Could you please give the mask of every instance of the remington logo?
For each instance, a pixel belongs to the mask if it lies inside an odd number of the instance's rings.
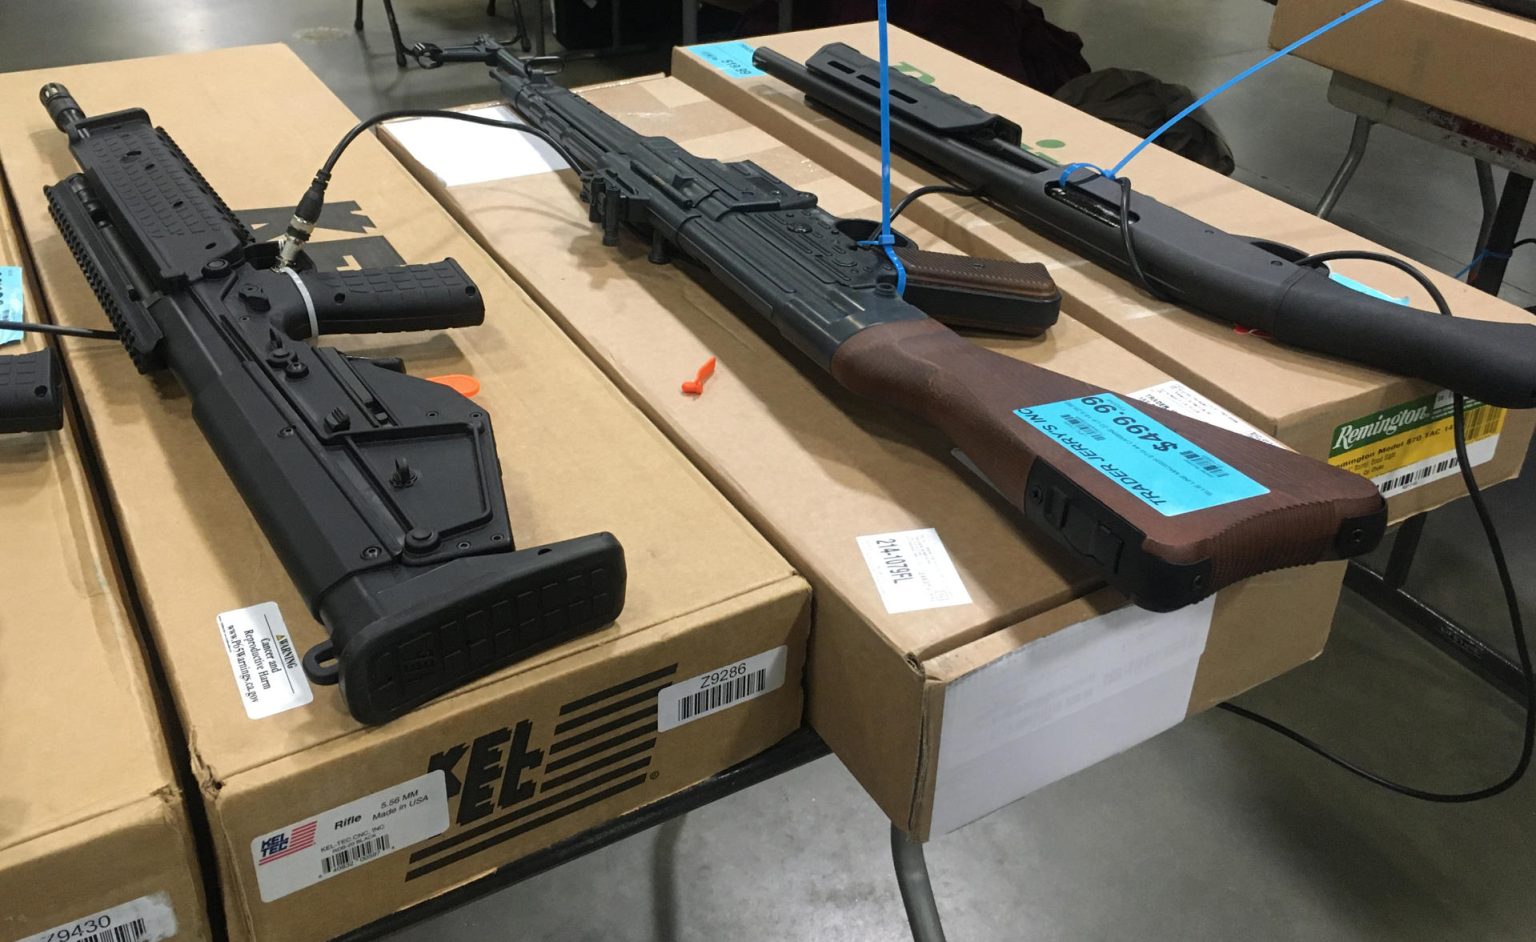
[[[1430,418],[1432,406],[1414,404],[1394,412],[1380,413],[1363,423],[1341,425],[1336,430],[1336,437],[1331,448],[1336,453],[1349,450],[1359,444],[1395,435],[1401,430],[1421,424]]]
[[[657,696],[671,681],[676,663],[613,685],[561,706],[552,727],[543,729],[531,719],[521,718],[494,726],[471,739],[450,743],[427,758],[427,770],[443,772],[453,823],[449,833],[412,851],[405,880],[424,876],[640,786],[657,775],[650,768],[657,739]]]

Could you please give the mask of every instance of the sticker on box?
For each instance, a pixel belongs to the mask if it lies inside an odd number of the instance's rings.
[[[1171,380],[1130,394],[1131,398],[1216,426],[1277,447],[1288,448],[1285,444],[1268,435],[1210,399],[1178,380]]]
[[[438,769],[252,839],[250,848],[262,901],[268,903],[445,832],[450,826],[445,772]]]
[[[173,906],[166,892],[149,895],[84,916],[46,931],[17,940],[17,942],[157,942],[175,937],[178,926]]]
[[[686,47],[701,59],[723,73],[737,79],[762,76],[765,74],[753,64],[753,47],[742,41],[729,41]]]
[[[1461,472],[1454,446],[1453,394],[1446,390],[1398,405],[1336,426],[1330,446],[1329,464],[1371,479],[1386,497],[1395,496]],[[1492,459],[1496,452],[1507,410],[1466,399],[1465,422],[1468,457],[1474,468]]]
[[[888,613],[895,614],[970,604],[971,598],[935,528],[859,536],[856,541]]]
[[[725,710],[779,689],[784,683],[788,658],[787,645],[775,648],[671,685],[661,690],[657,700],[657,730],[663,732]]]
[[[21,268],[14,266],[0,266],[0,320],[19,322],[24,321],[24,292]],[[9,329],[0,329],[0,345],[18,341],[24,336],[21,331]]]
[[[1113,394],[1101,394],[1017,409],[1015,414],[1111,481],[1166,517],[1228,504],[1269,493],[1267,488]]]
[[[240,697],[249,718],[260,719],[312,703],[313,694],[299,656],[276,603],[267,602],[219,614],[217,621]]]

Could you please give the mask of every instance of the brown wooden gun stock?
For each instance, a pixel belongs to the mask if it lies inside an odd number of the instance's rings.
[[[931,319],[872,325],[849,338],[835,353],[830,370],[844,387],[868,398],[906,410],[942,430],[1012,503],[1061,542],[1100,565],[1108,578],[1145,608],[1163,612],[1189,604],[1239,580],[1269,570],[1358,554],[1377,544],[1385,528],[1385,504],[1376,486],[1367,479],[1272,445],[1139,402],[1134,407],[1269,489],[1268,493],[1174,516],[1165,516],[1014,413],[1019,408],[1106,393],[1102,389],[976,346]]]

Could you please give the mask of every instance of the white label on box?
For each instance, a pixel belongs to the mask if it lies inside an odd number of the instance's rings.
[[[971,598],[935,529],[928,528],[856,537],[857,543],[887,611],[893,614],[970,604]]]
[[[1179,381],[1171,380],[1142,390],[1130,393],[1131,397],[1141,401],[1278,447],[1289,448],[1283,443],[1266,434],[1223,407]]]
[[[270,902],[447,831],[449,818],[445,773],[436,769],[396,786],[390,787],[253,839],[250,845],[262,902]]]
[[[542,140],[510,129],[480,125],[455,119],[427,117],[390,122],[385,129],[413,158],[448,187],[501,180],[564,169],[569,165]],[[465,109],[465,113],[500,120],[517,120],[521,117],[504,104],[487,107]]]
[[[1130,605],[1041,637],[952,682],[944,694],[931,829],[934,836],[954,830],[1032,792],[1132,747],[1181,722],[1187,713],[1197,668],[1205,647],[1215,603],[1214,597],[1171,613],[1155,614]]]
[[[661,733],[764,695],[780,688],[784,683],[788,658],[788,646],[781,646],[671,685],[659,691],[657,726]]]
[[[259,719],[312,703],[313,695],[299,655],[275,601],[218,614],[217,621],[240,697],[249,718]]]
[[[47,931],[26,937],[16,942],[157,942],[175,937],[178,925],[168,893],[161,892],[136,899],[92,914],[61,925]]]

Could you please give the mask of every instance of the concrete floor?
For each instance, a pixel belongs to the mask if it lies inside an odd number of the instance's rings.
[[[1231,715],[1208,714],[929,845],[929,865],[950,938],[958,940],[1529,939],[1536,935],[1536,784],[1526,783],[1499,800],[1472,806],[1430,806],[1384,794]],[[900,939],[907,933],[889,862],[886,822],[839,764],[829,758],[394,936],[398,942],[498,937],[541,940]],[[1371,609],[1346,595],[1326,655],[1243,698],[1376,770],[1428,788],[1465,789],[1501,776],[1516,753],[1520,716],[1515,707]],[[347,0],[71,0],[73,29],[58,31],[56,0],[0,0],[0,67],[8,70],[271,41],[287,42],[356,112],[468,102],[489,97],[478,70],[396,71],[378,3],[362,39],[352,34]],[[1054,21],[1083,34],[1090,63],[1143,69],[1202,91],[1262,56],[1271,8],[1257,0],[1042,0]],[[1469,162],[1385,128],[1381,130],[1334,220],[1442,270],[1458,270],[1468,257],[1477,226],[1477,191]],[[1343,153],[1351,120],[1325,103],[1326,73],[1290,59],[1232,91],[1212,107],[1237,156],[1239,179],[1298,205],[1312,206]],[[1504,644],[1508,630],[1486,553],[1465,502],[1433,517],[1415,576],[1421,592]],[[1529,612],[1536,591],[1536,507],[1529,478],[1490,492]],[[406,40],[510,32],[466,0],[399,0]],[[574,83],[659,69],[664,53],[573,66]],[[1511,264],[1506,298],[1536,303],[1536,251]]]

